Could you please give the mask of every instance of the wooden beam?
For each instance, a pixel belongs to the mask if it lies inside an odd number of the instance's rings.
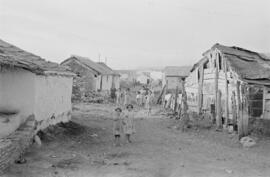
[[[231,98],[232,106],[232,123],[234,127],[235,127],[235,126],[237,122],[237,112],[236,97],[235,99],[236,95],[235,97],[235,91],[233,91],[232,94]]]
[[[180,122],[182,131],[185,131],[189,123],[189,116],[187,112],[188,112],[187,96],[185,89],[184,80],[182,83],[182,104],[181,115]]]
[[[237,84],[237,88],[238,96],[237,95],[238,99],[237,97],[238,101],[238,105],[239,109],[237,110],[239,110],[238,115],[238,135],[239,139],[243,137],[244,136],[243,127],[243,106],[242,102],[243,100],[243,86],[239,84],[241,83],[238,80]]]
[[[200,75],[198,86],[198,113],[200,114],[202,113],[203,99],[203,89],[204,73],[204,69],[203,65],[201,65],[198,72],[199,72],[199,77]]]
[[[175,112],[177,111],[177,107],[178,95],[178,86],[176,86],[175,95],[174,109],[174,113]]]
[[[225,125],[227,128],[228,124],[229,117],[228,100],[229,95],[228,92],[228,84],[227,71],[228,73],[227,65],[227,61],[224,57],[223,59],[224,66],[225,80]]]
[[[221,92],[219,89],[218,93],[217,102],[217,108],[216,121],[217,129],[223,128],[222,127],[222,122],[221,107]]]
[[[215,66],[216,64],[215,73],[215,113],[216,117],[215,120],[216,118],[216,123],[218,122],[217,118],[218,114],[218,109],[217,111],[218,107],[217,109],[218,105],[217,107],[218,103],[218,90],[219,92],[218,87],[219,71],[219,58],[217,53],[216,52],[215,61]]]
[[[250,92],[249,94],[250,88],[249,90],[248,86],[244,85],[242,91],[243,89],[242,93],[243,103],[243,107],[242,112],[243,110],[242,116],[243,114],[242,118],[242,122],[243,136],[247,136],[248,135],[248,131],[249,115],[249,100]]]
[[[165,86],[166,88],[166,83],[163,87],[161,92],[157,100],[156,104],[161,104],[162,102],[163,96],[165,93],[165,88],[166,90]]]
[[[185,86],[184,82],[185,82],[183,79],[182,84],[182,98],[183,108],[183,112],[181,113],[186,114],[187,114],[188,107],[187,100],[187,96],[185,88]]]

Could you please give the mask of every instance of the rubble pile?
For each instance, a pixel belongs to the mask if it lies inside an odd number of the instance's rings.
[[[210,129],[213,125],[213,120],[212,122],[211,116],[210,114],[206,114],[198,115],[198,114],[194,112],[190,112],[189,115],[192,126],[196,128],[206,129]]]
[[[108,103],[110,99],[109,95],[107,93],[103,92],[87,91],[89,92],[85,92],[85,93],[81,100],[82,102],[91,103]]]
[[[251,120],[250,118],[249,128],[252,133],[252,134],[264,136],[270,136],[270,120],[267,119],[253,118]]]
[[[72,102],[77,102],[94,103],[107,103],[109,101],[109,97],[108,93],[102,92],[90,91],[86,91],[82,89],[83,87],[80,88],[80,86],[76,84],[74,84],[73,87],[72,98]]]
[[[252,147],[256,145],[256,141],[252,138],[248,136],[244,137],[243,136],[240,140],[240,142],[244,148],[248,148]]]

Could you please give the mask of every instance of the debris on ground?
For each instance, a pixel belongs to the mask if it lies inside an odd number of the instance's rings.
[[[193,113],[189,113],[189,116],[191,120],[191,126],[196,128],[205,129],[210,129],[213,125],[211,118],[211,116],[207,114],[198,115],[197,113],[191,112]]]
[[[91,137],[98,137],[98,135],[96,134],[92,134]]]
[[[233,171],[229,169],[225,169],[225,172],[229,173],[227,174],[232,174],[233,172]]]
[[[248,136],[244,137],[243,136],[240,140],[240,144],[241,143],[243,147],[248,148],[252,147],[256,145],[256,143],[254,139]]]
[[[78,158],[73,158],[69,159],[64,159],[57,162],[54,166],[60,168],[64,169],[77,170],[79,169],[79,165],[84,162],[81,162],[83,161]]]
[[[22,154],[16,161],[15,159],[15,163],[18,164],[23,164],[27,163],[27,161],[23,156],[22,158]]]
[[[34,136],[34,141],[38,146],[39,148],[42,144],[40,137],[37,135]]]
[[[258,136],[270,136],[270,120],[266,119],[252,118],[251,117],[249,124],[249,128],[251,133]]]
[[[106,92],[100,92],[88,90],[89,91],[80,90],[76,84],[74,86],[73,84],[72,101],[72,102],[76,102],[93,103],[97,103],[101,104],[104,103],[108,103],[110,99],[110,95]]]

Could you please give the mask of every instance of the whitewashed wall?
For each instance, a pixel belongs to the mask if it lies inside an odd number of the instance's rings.
[[[109,91],[111,89],[112,85],[112,76],[110,75],[105,75],[103,76],[102,77],[102,90],[106,90]]]
[[[35,74],[22,69],[12,68],[6,68],[2,67],[0,71],[0,112],[18,112],[18,114],[9,117],[9,122],[6,122],[7,120],[4,115],[0,116],[0,138],[6,136],[11,133],[18,128],[21,123],[25,121],[28,116],[34,113],[35,99],[34,97],[35,93]]]
[[[115,88],[118,89],[120,88],[120,77],[118,76],[114,76],[114,78]]]
[[[96,86],[97,90],[107,91],[111,91],[109,90],[111,89],[113,84],[112,84],[114,80],[115,86],[116,89],[120,88],[120,77],[118,76],[108,75],[104,75],[102,76],[98,76],[97,79],[97,84]],[[100,86],[101,84],[100,84],[102,81],[102,89]]]
[[[35,114],[36,118],[39,123],[39,129],[45,128],[51,124],[55,124],[59,122],[65,122],[69,120],[71,115],[71,110],[72,104],[71,106],[72,83],[72,77],[67,77],[59,76],[37,76],[35,84],[36,84],[35,107]]]
[[[28,71],[22,69],[12,68],[1,68],[0,73],[0,112],[9,112],[16,111],[19,113],[12,116],[8,116],[9,119],[8,122],[5,115],[0,115],[0,138],[8,135],[17,129],[21,123],[25,121],[27,117],[33,114],[35,115],[35,119],[38,121],[39,125],[38,129],[45,128],[50,124],[54,124],[62,121],[66,121],[70,119],[71,107],[72,79],[72,77],[65,77],[56,75],[54,76],[48,76],[40,75],[38,76]]]

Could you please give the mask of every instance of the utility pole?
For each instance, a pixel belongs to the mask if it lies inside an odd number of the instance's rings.
[[[105,63],[107,66],[107,57],[105,57]]]

